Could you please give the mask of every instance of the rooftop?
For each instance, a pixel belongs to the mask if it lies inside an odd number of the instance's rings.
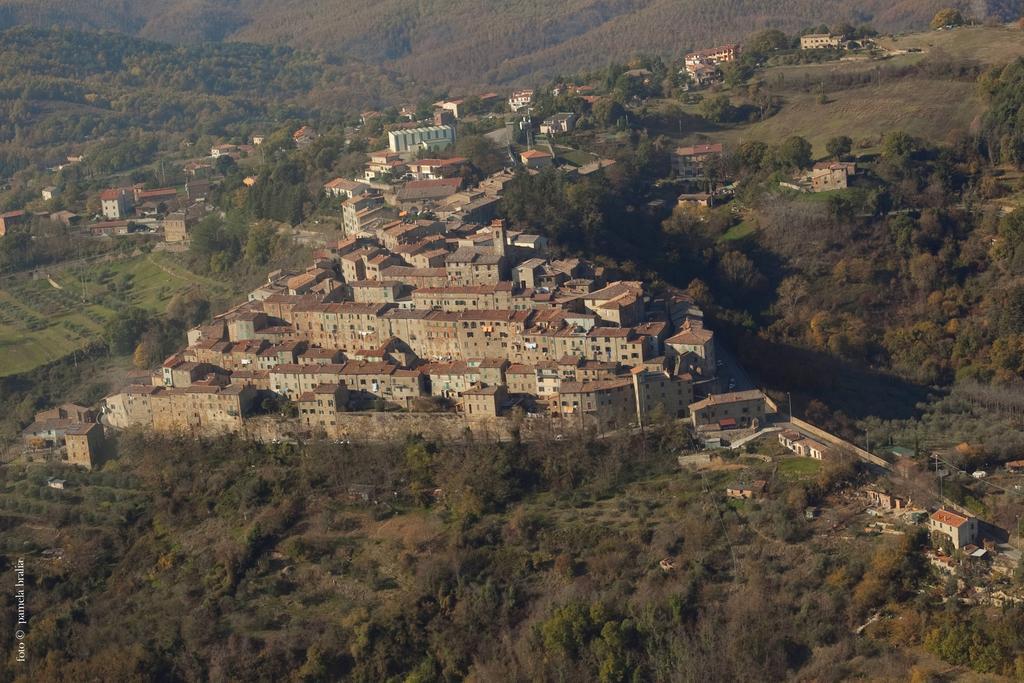
[[[957,528],[969,522],[970,518],[950,510],[942,508],[931,514],[931,519],[935,522],[948,525],[952,527]]]

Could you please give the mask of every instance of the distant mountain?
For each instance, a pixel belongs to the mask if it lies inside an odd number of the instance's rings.
[[[685,50],[740,39],[759,28],[774,27],[790,32],[818,24],[869,23],[883,31],[923,28],[938,8],[951,4],[951,0],[564,0],[558,3],[541,0],[277,0],[0,0],[0,29],[16,24],[114,30],[169,42],[244,41],[287,45],[354,57],[392,67],[425,84],[507,83],[539,75],[547,76],[607,65],[610,60],[623,60],[641,52],[675,55]],[[1022,0],[972,0],[960,3],[967,14],[980,20],[991,16],[1008,20],[1020,15]]]

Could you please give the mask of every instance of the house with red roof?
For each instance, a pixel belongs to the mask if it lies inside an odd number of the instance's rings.
[[[539,150],[527,150],[520,154],[521,163],[528,169],[539,169],[549,167],[553,165],[553,157],[550,153]]]
[[[101,209],[103,216],[109,220],[119,220],[124,218],[131,210],[133,205],[134,193],[133,189],[129,188],[111,188],[100,193]]]
[[[978,535],[978,519],[945,508],[941,508],[929,516],[929,528],[932,533],[943,535],[950,539],[954,548],[959,549],[976,542]]]
[[[21,224],[25,222],[27,218],[26,212],[22,210],[18,210],[0,214],[0,236],[4,236],[13,227]]]
[[[672,164],[674,173],[683,178],[699,177],[704,175],[709,162],[721,156],[723,152],[723,145],[718,143],[682,146],[675,149],[672,154]]]

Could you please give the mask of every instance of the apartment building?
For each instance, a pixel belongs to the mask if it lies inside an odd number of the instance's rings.
[[[456,135],[454,125],[431,125],[397,129],[388,132],[389,150],[395,153],[404,153],[422,150],[439,151],[454,145]]]
[[[682,178],[693,178],[702,177],[707,174],[708,164],[722,156],[723,150],[723,145],[718,143],[677,147],[672,153],[672,167],[675,174]]]
[[[480,285],[419,288],[413,291],[411,296],[413,307],[417,309],[431,309],[455,312],[474,310],[512,310],[513,290],[511,282],[499,282],[494,285]]]

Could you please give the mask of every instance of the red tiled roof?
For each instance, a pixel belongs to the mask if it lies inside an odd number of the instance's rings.
[[[957,528],[969,522],[970,518],[950,510],[944,509],[940,509],[931,515],[931,520]]]

